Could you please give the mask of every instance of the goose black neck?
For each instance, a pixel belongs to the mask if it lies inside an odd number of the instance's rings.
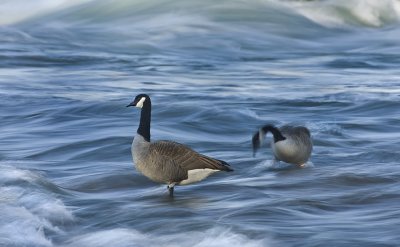
[[[274,140],[275,143],[279,141],[282,141],[286,139],[282,134],[279,129],[272,125],[267,125],[263,127],[262,126],[262,131],[266,134],[268,133],[266,132],[271,132],[273,136]]]
[[[150,132],[151,112],[151,102],[146,100],[141,110],[141,114],[139,128],[138,126],[137,133],[140,134],[146,141],[150,142]]]

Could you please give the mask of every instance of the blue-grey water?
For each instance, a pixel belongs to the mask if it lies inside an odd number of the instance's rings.
[[[171,0],[25,1],[0,2],[0,246],[79,246],[208,246],[400,246],[400,2],[396,0],[337,0],[314,1],[243,0],[219,1]],[[229,162],[236,171],[217,174],[198,184],[177,187],[173,199],[168,198],[166,186],[153,183],[135,171],[130,152],[130,146],[139,121],[139,110],[124,107],[140,92],[152,96],[152,139],[168,139],[183,143],[202,153]],[[305,125],[311,130],[314,146],[312,157],[304,169],[284,164],[272,165],[273,156],[267,144],[253,159],[250,136],[265,123]]]

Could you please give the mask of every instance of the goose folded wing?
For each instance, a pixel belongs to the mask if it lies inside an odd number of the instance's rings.
[[[204,155],[198,153],[186,146],[182,144],[174,142],[168,141],[158,141],[151,144],[150,152],[164,157],[164,158],[173,160],[173,163],[177,165],[181,168],[187,171],[191,170],[200,169],[206,169],[221,170],[230,171],[232,170],[226,162],[220,160],[214,159]]]

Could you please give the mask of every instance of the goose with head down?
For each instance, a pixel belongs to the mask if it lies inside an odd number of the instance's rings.
[[[264,137],[268,132],[271,132],[273,136],[271,143],[271,147],[275,158],[275,160],[297,165],[303,167],[310,157],[313,147],[310,132],[306,127],[300,126],[282,126],[280,129],[272,125],[265,125],[258,131],[254,134],[252,139],[253,149],[254,155],[263,143]]]

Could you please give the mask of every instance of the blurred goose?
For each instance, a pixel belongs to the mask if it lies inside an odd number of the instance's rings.
[[[271,147],[276,160],[297,165],[303,167],[308,160],[311,154],[313,146],[309,130],[305,127],[299,126],[285,126],[278,128],[272,125],[266,125],[259,130],[259,131],[255,133],[252,139],[254,156],[256,152],[259,149],[263,142],[264,136],[269,132],[271,132],[273,136],[273,140],[271,142]]]
[[[136,169],[151,180],[160,183],[167,183],[170,196],[173,196],[174,185],[185,185],[201,181],[213,173],[220,171],[233,171],[226,162],[205,156],[194,151],[188,147],[182,144],[170,141],[163,141],[150,142],[151,103],[150,97],[145,94],[140,94],[126,107],[133,106],[141,108],[141,112],[140,123],[133,141],[131,149],[133,160],[136,165]]]

